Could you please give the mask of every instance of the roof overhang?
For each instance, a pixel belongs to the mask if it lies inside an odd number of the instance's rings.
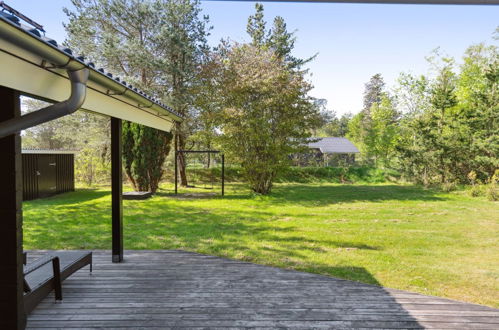
[[[0,85],[17,90],[26,95],[52,102],[60,102],[65,100],[69,97],[71,90],[71,85],[66,71],[86,68],[90,71],[86,98],[81,109],[134,122],[165,131],[170,131],[174,121],[180,121],[184,119],[165,105],[142,92],[97,69],[90,63],[85,63],[82,58],[77,58],[4,18],[0,16]]]

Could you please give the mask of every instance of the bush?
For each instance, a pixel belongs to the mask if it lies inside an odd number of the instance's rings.
[[[483,188],[481,185],[473,185],[469,191],[469,192],[472,197],[476,197],[483,196],[484,193]]]
[[[360,167],[290,167],[284,172],[277,177],[276,182],[285,183],[291,183],[293,182],[300,183],[329,182],[334,183],[379,183],[395,181],[401,178],[399,172],[392,170],[381,169],[365,166]],[[216,185],[221,179],[221,167],[217,166],[209,169],[201,168],[187,168],[187,175],[193,183],[206,182],[210,182],[213,177]],[[230,165],[225,167],[225,178],[226,182],[243,182],[244,180],[241,167]],[[164,175],[165,181],[173,181],[173,173],[170,168]]]
[[[486,189],[486,196],[489,201],[498,201],[499,199],[499,191],[496,185],[497,184],[491,183],[493,184],[489,184]]]
[[[362,167],[290,167],[275,180],[281,182],[297,182],[301,183],[318,182],[351,183],[357,182],[374,183],[379,183],[396,180],[400,178],[400,174],[396,171],[380,169],[371,167],[364,166]]]
[[[445,192],[449,192],[453,191],[457,189],[457,184],[454,182],[446,182],[441,185],[441,190]]]

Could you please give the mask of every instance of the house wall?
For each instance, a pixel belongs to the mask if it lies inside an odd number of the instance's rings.
[[[295,154],[291,157],[293,166],[306,167],[327,167],[350,166],[355,165],[355,154],[351,153],[337,154],[329,153],[331,154],[324,154],[317,149],[312,149],[308,152]]]

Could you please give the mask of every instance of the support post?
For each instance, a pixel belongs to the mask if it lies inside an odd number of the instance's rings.
[[[222,159],[222,193],[221,191],[223,197],[224,196],[225,184],[225,159],[224,154],[221,155]]]
[[[20,134],[16,133],[0,139],[0,180],[1,184],[0,195],[0,250],[2,254],[0,277],[0,309],[1,313],[0,324],[0,329],[26,329],[26,317],[23,298],[23,275],[22,232],[22,174],[21,141]],[[20,116],[20,103],[19,92],[5,87],[0,86],[0,122]]]
[[[122,195],[123,191],[122,164],[122,123],[121,119],[112,117],[111,120],[111,165],[112,197],[112,262],[117,263],[123,261],[123,216]]]

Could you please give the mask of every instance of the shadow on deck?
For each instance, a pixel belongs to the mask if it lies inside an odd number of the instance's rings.
[[[28,316],[28,328],[178,328],[243,328],[247,327],[270,328],[418,328],[499,329],[499,310],[486,307],[396,290],[318,275],[264,266],[182,251],[158,250],[154,251],[126,251],[124,263],[112,264],[109,251],[94,251],[94,271],[91,276],[87,269],[82,269],[63,283],[63,303],[54,303],[53,296],[49,296]],[[33,251],[28,254],[34,258],[41,252]],[[363,269],[357,269],[365,276],[372,276]]]

